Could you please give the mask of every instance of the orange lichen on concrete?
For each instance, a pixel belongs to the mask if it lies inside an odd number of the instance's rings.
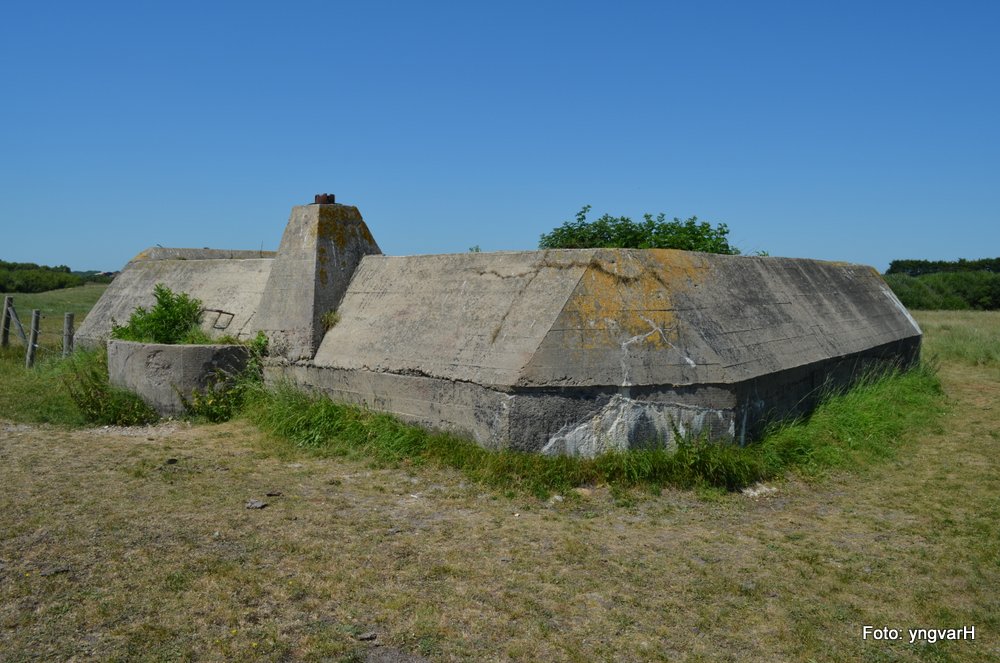
[[[360,213],[356,207],[341,205],[324,205],[319,207],[319,215],[316,230],[318,239],[329,240],[337,249],[343,249],[351,238],[359,238],[367,242],[375,243],[374,238],[364,222]]]
[[[680,291],[685,291],[703,280],[708,266],[696,254],[671,250],[636,251],[632,250],[608,249],[595,254],[556,324],[557,328],[582,330],[581,343],[584,349],[598,349],[602,347],[618,347],[623,342],[630,341],[660,348],[671,347],[676,340],[677,332],[673,311],[673,295]]]

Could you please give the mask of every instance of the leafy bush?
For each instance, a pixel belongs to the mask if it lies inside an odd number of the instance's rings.
[[[126,325],[122,326],[113,323],[111,337],[116,339],[149,343],[173,344],[196,343],[207,343],[212,341],[199,326],[202,315],[202,302],[184,293],[175,293],[161,283],[154,286],[155,305],[148,310],[143,307],[137,307]]]
[[[68,361],[69,370],[63,375],[63,383],[71,398],[86,420],[96,424],[129,426],[150,424],[158,419],[157,412],[137,395],[124,389],[112,386],[109,382],[106,351],[102,349],[97,351],[78,351]]]
[[[667,222],[664,212],[654,218],[651,214],[645,214],[642,222],[636,222],[628,217],[614,217],[607,214],[593,221],[587,221],[587,215],[591,208],[588,204],[578,212],[575,221],[568,221],[552,231],[541,236],[539,247],[543,249],[564,248],[666,248],[735,255],[740,251],[728,243],[728,227],[724,223],[714,227],[706,222],[699,222],[695,216],[683,221],[677,218]]]

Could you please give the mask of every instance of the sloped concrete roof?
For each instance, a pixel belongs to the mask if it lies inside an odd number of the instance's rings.
[[[142,252],[126,265],[88,314],[76,335],[82,343],[92,343],[108,338],[113,321],[124,325],[137,306],[150,307],[156,302],[152,291],[157,283],[165,283],[172,291],[186,293],[202,301],[204,308],[227,312],[223,315],[208,310],[203,318],[203,325],[212,336],[228,335],[245,337],[252,334],[251,323],[256,313],[273,260],[273,252],[213,250],[209,249],[173,249],[156,247]]]
[[[669,250],[593,249],[398,257],[368,256],[362,260],[339,307],[340,322],[326,334],[314,360],[317,366],[425,376],[487,385],[499,388],[727,384],[856,352],[921,334],[919,328],[872,267],[787,258],[728,256]]]

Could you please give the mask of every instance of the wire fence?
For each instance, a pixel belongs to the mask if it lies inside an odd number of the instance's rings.
[[[0,326],[0,347],[5,348],[10,346],[12,336],[25,346],[25,367],[32,368],[39,357],[61,354],[64,358],[73,352],[75,331],[74,326],[74,313],[63,313],[63,328],[61,333],[42,329],[42,320],[50,316],[43,316],[41,309],[32,309],[30,322],[27,326],[22,322],[14,306],[12,297],[4,296]]]

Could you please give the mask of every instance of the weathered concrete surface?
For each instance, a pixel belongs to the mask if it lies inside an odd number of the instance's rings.
[[[199,249],[185,248],[172,248],[158,246],[148,248],[135,256],[130,262],[149,260],[193,260],[226,259],[230,260],[272,258],[276,257],[276,252],[259,250],[234,250],[203,248]]]
[[[261,300],[255,327],[268,335],[273,351],[292,360],[313,358],[325,330],[322,321],[324,315],[337,309],[355,269],[364,255],[382,253],[356,207],[337,204],[294,206]]]
[[[869,364],[910,363],[918,356],[921,331],[875,271],[864,266],[794,259],[736,257],[663,250],[563,250],[540,252],[363,258],[339,308],[341,322],[327,333],[311,365],[270,369],[306,386],[427,425],[469,433],[484,446],[591,455],[607,449],[671,442],[676,432],[704,430],[745,440],[770,418],[806,412],[825,383],[845,384]]]
[[[194,390],[205,391],[219,374],[233,375],[243,370],[249,357],[249,348],[239,345],[170,345],[141,343],[111,339],[108,343],[108,369],[111,384],[132,391],[140,396],[163,416],[179,415],[185,413],[181,395],[189,401]]]
[[[531,252],[364,258],[340,307],[341,321],[327,334],[315,358],[316,365],[381,372],[410,373],[499,387],[545,387],[679,385],[733,383],[779,370],[851,354],[904,337],[918,336],[921,332],[874,270],[863,266],[797,259],[727,256],[668,250],[594,250]]]
[[[256,331],[253,322],[273,260],[274,252],[225,251],[206,249],[167,249],[156,247],[142,252],[126,265],[91,310],[76,334],[77,341],[83,345],[93,345],[103,342],[110,333],[113,322],[124,325],[137,306],[150,307],[156,302],[152,291],[157,283],[163,283],[175,292],[184,292],[202,301],[206,311],[201,325],[213,337],[229,335],[239,338],[250,338]]]

